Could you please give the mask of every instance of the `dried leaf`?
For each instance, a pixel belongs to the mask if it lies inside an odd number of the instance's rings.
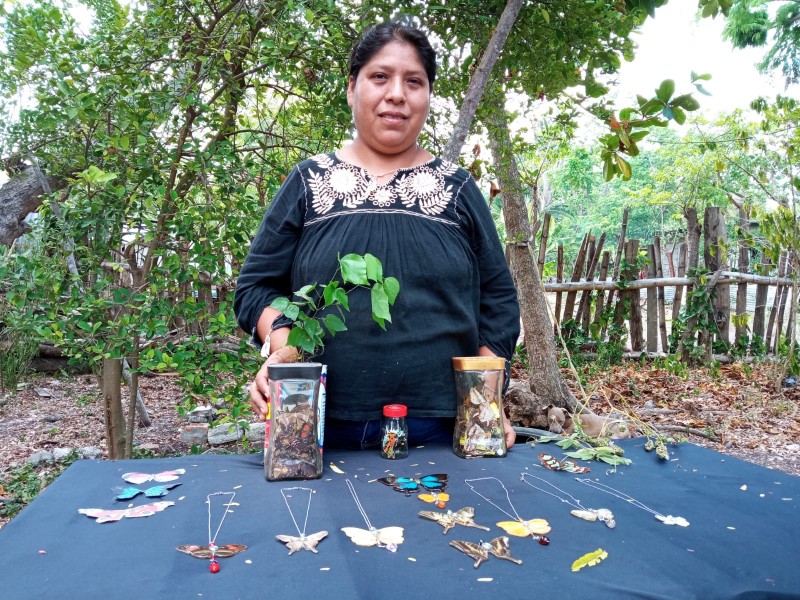
[[[608,556],[607,552],[600,548],[595,551],[585,554],[572,563],[571,571],[576,572],[584,567],[589,566],[594,566],[603,560]]]

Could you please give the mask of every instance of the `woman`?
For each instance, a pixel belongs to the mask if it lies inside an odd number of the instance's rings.
[[[423,32],[397,23],[386,23],[368,30],[351,53],[347,96],[357,133],[354,142],[331,154],[315,156],[299,164],[285,181],[268,210],[241,271],[236,288],[235,309],[240,326],[265,344],[261,355],[269,356],[250,387],[251,407],[263,420],[268,396],[267,373],[270,364],[298,360],[297,349],[285,345],[292,323],[269,305],[277,297],[288,296],[308,283],[327,283],[336,271],[338,255],[371,253],[382,262],[384,275],[398,278],[401,290],[392,309],[392,322],[384,333],[372,322],[369,292],[351,294],[346,331],[328,340],[320,360],[328,365],[325,447],[376,447],[382,406],[395,402],[408,405],[409,442],[451,442],[456,408],[456,397],[451,357],[477,355],[511,358],[519,331],[519,312],[516,293],[487,204],[468,172],[433,156],[417,142],[427,117],[436,73],[435,54]],[[514,430],[505,422],[507,445],[514,445]]]

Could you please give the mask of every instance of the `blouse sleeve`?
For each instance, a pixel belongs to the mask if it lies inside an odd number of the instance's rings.
[[[467,227],[469,240],[477,259],[480,276],[480,301],[479,344],[488,346],[495,354],[510,360],[515,350],[520,331],[520,314],[517,293],[488,204],[472,177],[468,176],[459,194],[460,210],[463,225]]]
[[[263,310],[277,298],[282,296],[291,297],[291,270],[302,230],[305,207],[304,188],[299,169],[295,168],[284,182],[268,208],[238,276],[234,299],[234,310],[238,323],[243,330],[252,334],[254,342],[261,345],[255,328]]]

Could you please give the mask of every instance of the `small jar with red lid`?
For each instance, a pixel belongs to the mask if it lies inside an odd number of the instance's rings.
[[[407,412],[407,406],[399,404],[392,404],[383,406],[383,415],[381,429],[381,457],[389,459],[399,459],[408,457],[408,432],[406,420]]]

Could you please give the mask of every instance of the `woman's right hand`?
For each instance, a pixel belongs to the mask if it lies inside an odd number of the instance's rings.
[[[254,380],[249,387],[249,391],[251,408],[259,421],[264,421],[268,412],[269,395],[268,376],[268,369],[270,364],[275,364],[296,362],[299,357],[297,349],[291,346],[283,346],[271,354],[259,370]]]

